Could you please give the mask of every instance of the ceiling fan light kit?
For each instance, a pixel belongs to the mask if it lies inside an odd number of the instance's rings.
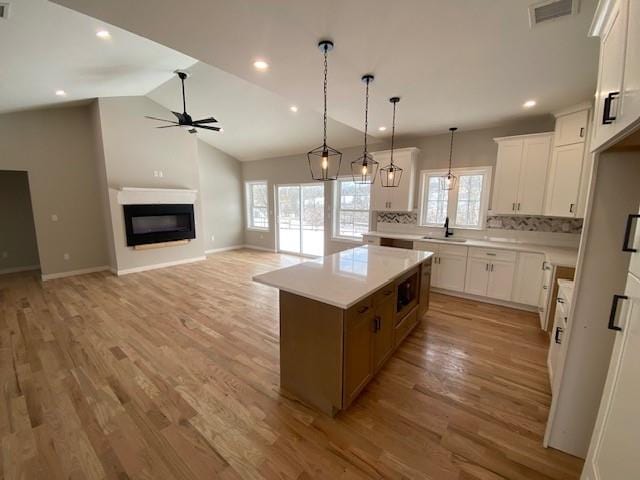
[[[390,159],[390,164],[380,169],[380,178],[382,187],[391,188],[399,187],[402,177],[403,169],[394,164],[393,153],[394,155],[394,142],[396,118],[396,108],[397,104],[400,100],[400,97],[395,96],[390,98],[389,100],[393,105],[392,128]]]
[[[319,42],[318,47],[323,54],[324,60],[324,81],[323,86],[324,102],[323,125],[323,144],[307,153],[307,156],[312,178],[317,181],[326,181],[337,180],[340,170],[342,153],[327,144],[327,74],[328,70],[327,55],[334,47],[333,41],[328,40],[323,40]]]
[[[180,127],[185,129],[191,134],[197,133],[197,129],[201,129],[215,131],[221,131],[220,127],[205,125],[211,123],[218,123],[216,119],[212,117],[209,117],[198,120],[193,120],[191,116],[187,113],[186,108],[185,81],[189,76],[189,73],[181,70],[175,70],[174,72],[179,78],[181,82],[183,113],[172,111],[178,121],[168,120],[150,116],[144,116],[146,118],[167,123],[170,125],[159,126],[155,128],[165,128]]]
[[[360,78],[365,84],[365,114],[364,137],[364,145],[363,154],[358,159],[351,162],[351,171],[354,182],[364,184],[374,184],[378,171],[379,164],[368,151],[367,139],[368,131],[368,115],[369,93],[369,85],[374,80],[374,76],[371,74],[366,74]]]

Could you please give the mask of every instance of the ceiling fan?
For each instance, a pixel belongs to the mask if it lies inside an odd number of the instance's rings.
[[[187,113],[186,108],[185,90],[184,81],[189,75],[188,73],[177,69],[175,72],[181,80],[182,89],[183,111],[182,113],[171,111],[176,116],[178,121],[168,120],[150,116],[145,116],[145,118],[170,123],[170,125],[164,125],[155,128],[162,128],[181,127],[186,129],[192,134],[197,133],[197,129],[203,129],[215,131],[221,131],[220,127],[204,125],[210,123],[218,123],[216,119],[212,117],[210,117],[198,120],[193,120],[191,116]]]

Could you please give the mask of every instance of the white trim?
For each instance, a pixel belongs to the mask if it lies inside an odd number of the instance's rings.
[[[0,275],[6,274],[23,272],[28,271],[39,270],[41,265],[37,265],[24,266],[1,269],[0,270]]]
[[[41,277],[42,281],[46,281],[54,279],[63,278],[73,276],[86,274],[99,272],[104,271],[111,270],[109,266],[105,265],[104,266],[94,267],[63,272],[47,274],[42,274]]]
[[[615,6],[616,0],[599,0],[593,19],[588,32],[588,36],[593,37],[601,37],[604,29],[610,18]]]
[[[399,153],[406,152],[416,153],[416,154],[420,152],[420,149],[416,147],[404,147],[406,148],[395,149],[393,150],[394,154],[394,155]],[[380,155],[390,155],[391,151],[392,150],[386,150],[382,151],[370,152],[373,156]]]
[[[276,249],[272,248],[258,246],[249,244],[245,244],[242,248],[264,251],[272,253],[278,253]]]
[[[496,137],[492,139],[497,143],[501,141],[504,141],[528,138],[532,138],[540,136],[546,136],[553,135],[555,134],[554,130],[549,132],[545,132],[519,135],[503,137]]]
[[[579,112],[585,110],[591,110],[593,107],[593,102],[589,101],[585,101],[567,108],[553,112],[554,117],[556,118],[568,115]]]
[[[199,256],[180,260],[144,266],[121,270],[116,270],[116,275],[119,276],[151,270],[174,266],[196,262],[206,260],[206,256]]]
[[[488,297],[443,289],[433,286],[429,289],[433,292],[456,297],[477,301],[483,303],[492,304],[511,308],[519,310],[538,313],[537,307],[513,302],[496,299]]]
[[[216,253],[221,252],[233,250],[240,249],[244,247],[245,246],[241,244],[239,245],[235,245],[231,246],[212,249],[205,250],[205,254],[207,254],[207,255]]]
[[[198,191],[189,189],[175,189],[153,188],[123,187],[117,191],[117,202],[122,205],[131,204],[195,204]]]

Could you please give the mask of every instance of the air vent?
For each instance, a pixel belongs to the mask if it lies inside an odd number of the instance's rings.
[[[7,3],[0,3],[0,19],[7,19],[9,14],[9,4]]]
[[[543,2],[532,5],[529,8],[530,27],[532,28],[542,23],[560,18],[562,17],[574,15],[578,12],[579,0],[548,0]]]

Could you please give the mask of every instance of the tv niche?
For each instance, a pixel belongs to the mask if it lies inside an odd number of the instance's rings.
[[[134,246],[183,240],[187,240],[196,238],[193,204],[132,204],[123,206],[124,212],[127,246]]]

